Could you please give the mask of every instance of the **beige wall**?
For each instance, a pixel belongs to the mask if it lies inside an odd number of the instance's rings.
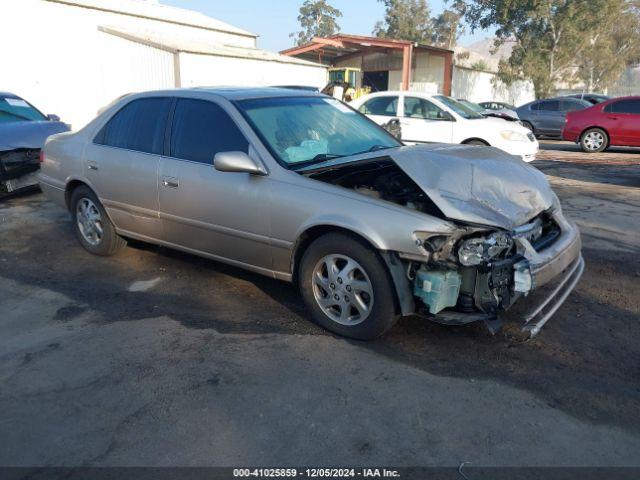
[[[430,93],[442,93],[444,84],[444,58],[440,56],[432,55],[427,52],[415,52],[412,72],[410,80],[410,90],[419,91],[424,91]],[[402,70],[398,66],[397,55],[387,62],[382,62],[379,58],[376,63],[370,54],[364,64],[368,64],[378,63],[381,68],[385,67],[391,67],[389,70],[389,90],[400,90],[402,86]],[[338,62],[334,65],[337,67],[343,67],[362,68],[362,56],[356,56],[344,61]]]

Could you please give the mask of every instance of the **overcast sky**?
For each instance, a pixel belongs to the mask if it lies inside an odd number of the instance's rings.
[[[199,11],[212,17],[259,35],[258,47],[273,51],[280,51],[293,45],[288,35],[298,29],[297,16],[303,0],[160,0],[160,3]],[[376,0],[330,0],[331,4],[342,11],[343,16],[339,21],[342,31],[346,33],[365,35],[370,35],[375,23],[383,18],[384,6]],[[472,35],[467,31],[460,40],[461,45],[467,45],[475,41],[491,36],[493,32],[477,31]],[[433,15],[440,13],[444,8],[445,0],[427,0]]]

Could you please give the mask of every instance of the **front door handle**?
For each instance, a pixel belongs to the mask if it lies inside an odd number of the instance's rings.
[[[167,176],[163,177],[162,182],[163,186],[169,188],[178,188],[179,186],[179,181],[177,178],[173,177],[165,177]]]
[[[90,170],[94,170],[94,171],[98,170],[98,164],[94,162],[90,161],[88,162],[87,163],[87,168]]]

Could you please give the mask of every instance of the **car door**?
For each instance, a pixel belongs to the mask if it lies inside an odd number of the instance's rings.
[[[270,242],[270,193],[268,177],[236,172],[220,172],[213,167],[215,153],[229,151],[241,151],[255,157],[256,153],[249,147],[249,143],[230,115],[220,104],[205,99],[178,98],[170,120],[170,133],[168,137],[168,155],[161,158],[160,165],[159,190],[160,215],[163,229],[163,239],[173,245],[235,262],[242,265],[268,269],[271,265]]]
[[[158,186],[157,180],[160,158],[162,152],[166,127],[172,99],[164,97],[149,97],[132,100],[123,107],[108,120],[85,150],[85,175],[100,199],[116,227],[122,232],[155,239],[161,237],[161,226],[159,217]]]
[[[551,136],[560,136],[564,125],[565,113],[560,110],[560,100],[546,100],[539,103],[536,116],[537,122],[536,126],[540,134]]]
[[[401,125],[401,138],[404,143],[416,143],[435,142],[452,143],[453,130],[455,121],[453,121],[451,115],[446,114],[444,110],[426,99],[415,96],[405,95],[403,98],[400,125]]]
[[[640,99],[625,99],[614,102],[606,107],[604,114],[607,122],[612,144],[631,146],[640,146]]]
[[[380,125],[386,125],[390,120],[398,118],[398,112],[399,96],[395,95],[390,95],[388,96],[376,96],[366,101],[360,106],[358,110]]]

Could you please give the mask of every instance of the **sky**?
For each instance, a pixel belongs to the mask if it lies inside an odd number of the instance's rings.
[[[259,35],[258,47],[272,51],[278,51],[294,46],[289,34],[299,29],[297,19],[298,11],[304,0],[160,0],[160,3],[198,11],[217,19]],[[374,24],[384,16],[384,7],[378,0],[330,0],[330,4],[342,11],[343,15],[338,21],[342,31],[349,34],[371,35]],[[493,32],[477,31],[473,34],[468,31],[463,34],[459,42],[463,46],[491,36]],[[433,17],[444,9],[445,0],[427,0]]]

